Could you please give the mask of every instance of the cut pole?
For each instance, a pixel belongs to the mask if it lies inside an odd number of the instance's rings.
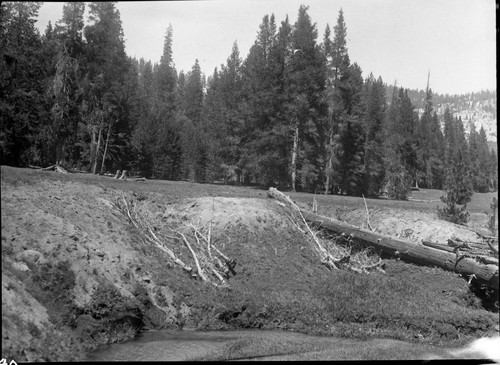
[[[457,257],[456,254],[413,243],[378,233],[369,231],[356,226],[341,222],[328,217],[301,210],[303,217],[308,221],[318,225],[322,228],[330,231],[341,232],[348,234],[355,238],[365,241],[387,253],[397,256],[404,260],[423,264],[436,266],[465,275],[470,275],[474,274],[477,278],[485,282],[491,287],[498,288],[499,280],[498,266],[489,264],[481,264],[472,259],[464,257]],[[270,188],[267,195],[288,205],[288,197],[274,188]]]

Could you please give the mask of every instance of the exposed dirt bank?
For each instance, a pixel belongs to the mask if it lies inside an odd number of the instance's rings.
[[[143,182],[122,182],[111,178],[79,174],[65,176],[58,173],[1,167],[2,277],[2,357],[19,361],[78,360],[101,344],[117,342],[132,338],[143,328],[166,329],[209,329],[254,328],[278,329],[350,337],[382,336],[433,343],[456,341],[460,343],[495,331],[496,315],[484,310],[468,289],[466,281],[454,274],[390,260],[386,274],[361,275],[341,270],[332,272],[323,267],[304,236],[294,228],[286,214],[260,190],[219,186],[151,181]],[[146,211],[154,230],[161,234],[166,227],[183,228],[191,226],[211,230],[213,244],[237,261],[236,274],[229,279],[230,289],[218,289],[193,279],[172,262],[164,252],[146,243],[114,204],[119,197],[132,201]],[[195,267],[188,250],[177,241],[171,240],[168,245],[181,259]],[[372,218],[372,224],[389,234],[401,234],[399,224]],[[431,221],[421,226],[418,219],[412,225],[412,237],[420,238]],[[440,326],[434,326],[433,308],[444,308],[439,314]],[[394,300],[391,311],[381,313],[377,309]],[[439,234],[466,234],[455,227]],[[374,283],[390,288],[380,296]],[[420,308],[427,301],[431,301],[429,309]],[[463,318],[455,327],[456,316]]]

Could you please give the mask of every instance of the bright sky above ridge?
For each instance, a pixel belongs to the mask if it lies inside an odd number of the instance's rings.
[[[300,4],[309,5],[309,14],[318,31],[318,43],[322,42],[327,22],[333,31],[340,9],[343,8],[347,32],[347,45],[351,63],[357,62],[366,78],[371,71],[375,77],[381,76],[386,83],[414,89],[425,89],[429,69],[431,74],[430,85],[434,92],[454,94],[496,89],[496,28],[495,21],[496,7],[495,0],[209,0],[205,1],[137,1],[118,2],[117,7],[120,12],[125,38],[126,54],[159,63],[167,26],[173,24],[173,56],[177,71],[189,71],[197,58],[203,71],[207,76],[213,74],[214,68],[226,63],[234,41],[238,43],[241,58],[245,58],[255,39],[263,17],[274,13],[278,27],[288,14],[291,25],[295,22]],[[40,9],[37,25],[42,33],[50,20],[53,24],[61,18],[63,3],[45,2]]]

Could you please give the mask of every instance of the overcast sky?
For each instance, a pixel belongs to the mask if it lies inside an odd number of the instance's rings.
[[[351,62],[357,62],[366,78],[371,71],[375,77],[381,76],[386,83],[414,89],[425,89],[429,69],[431,87],[435,93],[458,94],[496,88],[496,49],[495,0],[208,0],[204,1],[139,1],[118,2],[117,7],[120,12],[125,38],[126,51],[129,55],[159,63],[167,26],[173,24],[173,56],[177,71],[189,71],[197,58],[204,73],[211,76],[215,67],[225,63],[231,52],[233,42],[237,40],[241,57],[245,58],[254,42],[263,17],[274,13],[278,26],[288,14],[290,23],[295,23],[300,4],[309,5],[308,12],[318,31],[318,42],[322,42],[325,28],[328,22],[333,31],[340,9],[343,8],[347,32],[347,46]],[[50,20],[54,23],[61,18],[63,3],[45,2],[40,9],[37,25],[42,33]]]

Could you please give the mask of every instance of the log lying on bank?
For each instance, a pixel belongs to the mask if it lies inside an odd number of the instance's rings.
[[[53,171],[65,174],[66,174],[70,173],[63,167],[59,165],[52,165],[44,168],[36,166],[30,165],[28,167],[42,171]]]
[[[380,249],[384,252],[395,256],[407,261],[428,265],[436,266],[468,276],[473,275],[491,287],[498,289],[499,281],[498,265],[487,264],[483,264],[462,255],[414,243],[367,230],[359,227],[338,221],[334,219],[309,212],[301,209],[301,213],[306,220],[317,225],[326,230],[347,234],[354,238],[359,239],[375,247]],[[288,197],[273,187],[268,190],[268,196],[285,204],[289,205]]]
[[[422,243],[423,245],[448,252],[457,254],[458,251],[460,256],[460,254],[465,254],[479,262],[486,264],[492,264],[498,266],[499,262],[498,258],[492,257],[484,254],[477,250],[474,252],[470,247],[458,246],[454,246],[450,247],[445,245],[433,242],[423,240]],[[485,251],[487,248],[483,246],[479,249]],[[495,255],[495,252],[492,248],[491,250]]]
[[[434,248],[440,250],[452,253],[456,253],[456,249],[452,247],[447,246],[442,244],[437,243],[423,240],[422,243],[425,246]]]

